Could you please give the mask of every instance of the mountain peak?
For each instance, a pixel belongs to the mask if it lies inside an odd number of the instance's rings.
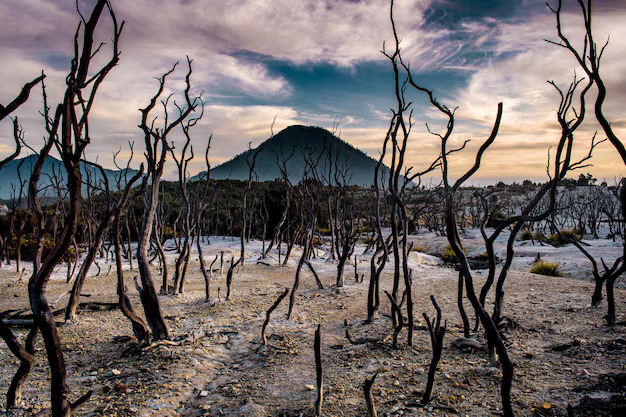
[[[281,177],[280,171],[276,162],[277,158],[292,156],[287,163],[287,169],[290,181],[294,184],[300,182],[305,174],[306,161],[317,161],[316,171],[318,178],[329,166],[329,159],[321,157],[325,154],[332,155],[333,165],[347,172],[346,179],[349,185],[356,185],[368,187],[373,183],[374,171],[377,161],[323,128],[314,126],[293,125],[284,129],[268,139],[256,148],[244,152],[211,170],[211,179],[227,179],[247,180],[249,173],[245,158],[249,153],[261,148],[257,158],[255,172],[259,181],[269,181]]]

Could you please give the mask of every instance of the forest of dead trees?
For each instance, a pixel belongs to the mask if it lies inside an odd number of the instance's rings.
[[[455,105],[439,103],[434,92],[423,86],[402,56],[400,28],[395,27],[391,1],[391,22],[396,38],[386,43],[382,51],[393,73],[395,102],[370,189],[350,185],[350,166],[341,166],[331,143],[321,152],[305,155],[303,180],[292,184],[287,171],[290,149],[274,156],[283,177],[259,183],[255,175],[256,156],[262,149],[247,154],[248,180],[213,180],[210,176],[210,137],[202,151],[191,147],[194,128],[204,115],[203,96],[192,96],[193,60],[189,57],[162,72],[139,114],[144,143],[129,144],[130,158],[122,161],[122,151],[111,156],[119,172],[113,184],[97,162],[84,160],[85,149],[100,137],[89,125],[90,112],[97,103],[97,90],[120,59],[119,41],[124,27],[109,1],[99,0],[89,13],[81,12],[64,98],[58,104],[47,101],[45,72],[23,86],[16,98],[0,108],[2,123],[13,123],[15,152],[0,162],[0,168],[26,152],[36,156],[29,178],[15,185],[0,224],[0,263],[28,282],[27,296],[32,313],[26,317],[27,335],[20,339],[8,319],[0,321],[0,335],[20,364],[7,391],[7,409],[21,407],[21,393],[32,370],[35,355],[46,355],[50,373],[50,415],[69,416],[91,396],[91,391],[78,398],[67,382],[66,364],[55,318],[62,313],[66,322],[78,321],[82,287],[97,268],[96,276],[116,270],[118,299],[115,305],[128,320],[138,345],[145,347],[171,339],[159,299],[185,293],[186,279],[197,253],[207,301],[212,299],[214,272],[227,274],[226,300],[231,299],[237,273],[252,263],[286,267],[291,256],[299,256],[292,287],[281,295],[267,312],[266,326],[275,307],[288,296],[290,318],[295,307],[302,270],[311,272],[322,289],[312,261],[321,251],[336,268],[335,287],[344,287],[348,278],[368,283],[366,322],[372,322],[384,312],[390,314],[393,349],[413,344],[417,326],[425,322],[432,346],[432,358],[422,404],[430,403],[447,324],[442,318],[452,313],[441,310],[433,293],[430,305],[415,305],[414,296],[420,289],[408,261],[414,235],[427,231],[448,239],[447,258],[458,270],[458,302],[466,344],[479,334],[487,340],[486,356],[501,369],[500,398],[504,416],[518,415],[510,394],[516,371],[504,336],[506,305],[503,289],[515,255],[515,242],[531,239],[541,245],[574,245],[590,262],[595,288],[588,301],[607,310],[604,326],[618,326],[614,287],[626,269],[624,238],[626,211],[626,190],[622,181],[598,184],[586,171],[598,143],[608,142],[626,165],[626,150],[605,115],[604,102],[607,92],[599,67],[605,42],[593,39],[591,1],[579,3],[585,24],[583,49],[576,49],[562,31],[561,1],[550,6],[556,20],[555,46],[567,49],[580,64],[569,85],[553,85],[559,135],[550,154],[546,182],[473,187],[466,184],[480,168],[482,158],[497,137],[505,107],[494,97],[492,130],[473,157],[474,163],[458,180],[450,178],[449,155],[469,150],[448,143],[455,126]],[[417,127],[411,107],[414,100],[425,100],[440,114],[446,128],[429,132],[439,140],[439,154],[427,167],[406,166],[407,150],[415,146],[410,135]],[[40,99],[46,138],[40,150],[27,143],[18,118],[10,116],[23,102]],[[62,270],[72,287],[65,308],[52,310],[46,291],[54,270]],[[239,256],[204,258],[202,251],[213,235],[239,241]],[[592,255],[584,241],[602,236],[621,245],[624,253],[611,261]],[[59,155],[66,172],[51,179],[53,191],[40,187],[42,165],[52,152]],[[581,146],[577,130],[586,118],[596,120],[601,129],[581,158],[574,157]],[[468,229],[480,230],[485,250],[480,259],[468,257],[462,241]],[[318,327],[314,344],[318,380],[315,414],[322,415],[324,397],[319,338],[324,336]],[[185,74],[185,86],[177,101],[163,93],[173,72]],[[357,243],[363,243],[371,261],[366,269],[350,271]],[[362,383],[369,416],[377,415],[372,391],[375,375]],[[191,182],[187,164],[199,155],[205,161],[205,174]],[[112,42],[98,47],[93,32],[106,20]],[[161,181],[166,160],[175,161],[178,181]],[[386,266],[391,269],[392,291],[382,291],[380,281]],[[423,187],[421,178],[441,172],[437,186]],[[480,288],[474,281],[477,262],[487,275]],[[141,308],[134,307],[127,285],[137,287]],[[122,264],[137,272],[134,283],[125,281]],[[260,255],[246,251],[247,243],[262,240]],[[497,253],[493,247],[498,238],[505,238],[506,250]],[[109,55],[101,66],[94,67],[94,55]],[[35,352],[34,343],[40,336],[46,352]],[[167,252],[176,254],[175,264],[168,265]],[[434,310],[433,320],[424,312]]]

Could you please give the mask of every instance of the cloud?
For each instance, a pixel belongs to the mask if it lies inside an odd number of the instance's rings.
[[[559,104],[559,93],[546,81],[553,80],[561,89],[566,90],[573,79],[575,72],[579,78],[585,75],[569,52],[557,46],[544,42],[543,38],[556,39],[554,17],[550,12],[522,24],[504,24],[499,27],[495,49],[501,58],[492,60],[473,73],[466,88],[459,93],[458,120],[472,121],[488,126],[492,125],[497,101],[503,101],[504,111],[500,133],[493,146],[503,161],[512,161],[513,165],[501,162],[492,168],[481,168],[481,176],[497,169],[514,170],[515,164],[522,164],[529,169],[528,176],[542,176],[541,168],[545,165],[547,147],[550,143],[555,144],[560,135],[560,129],[556,120],[556,110]],[[624,42],[609,43],[603,57],[602,74],[608,89],[605,114],[614,122],[613,127],[621,138],[625,136],[624,122],[626,118],[623,108],[622,98],[626,90],[623,75],[626,71],[626,63],[622,58],[625,52]],[[625,39],[626,30],[621,23],[626,17],[626,10],[595,16],[595,37],[600,44],[610,33],[612,39]],[[587,96],[587,111],[586,120],[576,135],[576,153],[579,157],[586,152],[594,132],[599,130],[598,139],[604,138],[603,134],[593,115],[593,104],[597,92],[594,88]],[[618,154],[604,147],[597,150],[592,161],[597,167],[589,169],[601,177],[608,174],[607,168],[615,169],[615,173],[625,174],[624,165],[615,164]],[[581,45],[582,33],[579,10],[564,15],[562,20],[565,31],[575,45]],[[580,111],[579,103],[574,100],[574,107]],[[520,162],[519,153],[524,151],[524,158]],[[541,159],[542,164],[530,163]]]
[[[277,116],[275,131],[294,123],[319,125],[331,128],[336,114],[343,119],[341,136],[376,158],[389,120],[388,108],[372,96],[365,96],[365,111],[360,114],[342,106],[342,113],[317,103],[316,111],[292,99],[298,95],[287,76],[276,72],[267,62],[285,61],[303,67],[322,63],[349,69],[360,63],[385,60],[380,51],[383,41],[392,42],[388,1],[375,0],[349,1],[337,0],[241,0],[237,1],[157,0],[112,1],[119,20],[126,20],[121,42],[122,58],[101,86],[92,115],[91,126],[94,137],[87,156],[107,154],[134,139],[140,147],[139,113],[156,91],[155,79],[180,60],[179,68],[170,78],[166,92],[179,95],[184,86],[185,54],[193,58],[192,95],[204,91],[206,115],[193,134],[197,155],[213,132],[212,160],[219,163],[242,151],[250,140],[254,145],[269,137],[270,122]],[[451,13],[455,2],[436,0],[396,0],[395,14],[403,55],[416,73],[442,70],[461,73],[468,81],[459,91],[451,88],[436,93],[452,107],[459,105],[454,143],[461,143],[465,137],[484,138],[492,126],[498,100],[504,102],[504,116],[500,135],[494,145],[499,163],[484,168],[490,175],[501,169],[514,169],[522,163],[542,173],[535,161],[545,161],[546,145],[559,137],[554,115],[558,97],[545,80],[552,79],[565,88],[572,79],[576,64],[566,52],[542,39],[555,37],[554,18],[539,1],[529,0],[521,10],[537,7],[546,12],[490,17],[489,13],[457,19],[453,25],[431,24],[428,12],[432,6]],[[8,0],[0,3],[0,104],[13,99],[21,86],[44,70],[51,104],[61,100],[78,17],[74,1]],[[626,94],[624,50],[624,7],[594,7],[597,41],[601,41],[610,31],[613,40],[606,51],[602,69],[609,91],[606,112],[623,138],[626,124],[621,98]],[[415,142],[410,145],[409,164],[427,163],[437,148],[435,138],[423,131],[424,120],[437,127],[441,116],[430,109],[416,115]],[[31,143],[38,143],[43,134],[39,88],[17,113]],[[564,18],[565,32],[580,39],[578,10],[568,10]],[[10,151],[11,123],[0,123],[0,157]],[[615,167],[620,173],[624,166],[614,164],[609,147],[596,153],[602,167]],[[98,41],[110,42],[110,21],[105,15],[97,32]],[[587,141],[597,127],[590,122],[579,135]],[[532,156],[533,161],[521,162],[515,146]],[[94,64],[108,59],[106,45]],[[93,1],[80,1],[81,9],[86,14]],[[473,158],[465,156],[459,160],[460,169]],[[244,105],[248,97],[257,105]]]

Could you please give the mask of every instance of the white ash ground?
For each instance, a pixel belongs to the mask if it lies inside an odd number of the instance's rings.
[[[247,244],[248,265],[235,273],[233,301],[224,302],[225,276],[216,275],[212,284],[212,303],[204,303],[204,284],[196,260],[191,264],[185,295],[160,297],[173,340],[186,339],[181,346],[161,346],[136,355],[129,323],[119,312],[81,312],[79,322],[59,327],[67,363],[70,386],[75,397],[92,388],[95,397],[80,410],[78,415],[160,415],[305,416],[313,414],[315,371],[312,348],[314,328],[322,322],[326,416],[360,416],[366,414],[361,388],[364,379],[380,371],[373,389],[380,415],[442,415],[446,412],[414,407],[425,385],[431,351],[427,332],[416,331],[414,347],[407,347],[404,332],[399,350],[391,350],[391,323],[384,315],[370,325],[364,324],[370,253],[362,255],[365,245],[357,247],[359,273],[365,273],[365,283],[354,284],[352,264],[346,268],[346,288],[333,289],[337,265],[324,259],[328,255],[320,248],[313,263],[327,289],[319,291],[309,271],[304,271],[293,320],[286,320],[287,299],[274,313],[268,329],[269,347],[260,347],[260,330],[266,311],[283,289],[292,285],[300,248],[294,248],[288,267],[275,266],[277,260],[267,259],[271,266],[255,265],[261,249],[261,241]],[[624,326],[608,331],[603,324],[604,307],[589,308],[592,283],[570,278],[551,278],[513,271],[505,288],[505,313],[517,327],[507,330],[507,343],[517,370],[513,393],[515,410],[522,415],[563,415],[567,403],[576,404],[585,394],[584,388],[602,380],[603,375],[625,370]],[[484,352],[462,353],[451,347],[451,342],[462,335],[456,301],[457,273],[429,255],[412,251],[410,260],[414,273],[414,293],[416,317],[425,311],[434,314],[428,298],[433,293],[442,307],[448,325],[443,356],[437,375],[434,405],[453,407],[463,416],[497,415],[499,407],[499,369],[490,365]],[[26,386],[24,408],[13,415],[36,411],[48,405],[48,374],[42,344],[38,342],[37,365]],[[583,270],[586,260],[576,256],[577,249],[519,246],[516,267],[526,271],[540,250],[543,259],[560,261],[563,270]],[[20,283],[13,265],[2,267],[0,310],[28,307],[25,277]],[[101,262],[102,274],[88,279],[84,292],[93,295],[84,301],[116,301],[114,274],[106,276],[109,267]],[[238,238],[211,237],[204,254],[208,263],[223,250],[226,259],[239,254]],[[17,363],[4,344],[0,344],[0,388],[6,390]],[[442,251],[446,239],[422,234],[412,238],[428,252]],[[67,290],[64,266],[57,269],[49,288],[51,301]],[[343,319],[347,319],[353,336],[381,337],[380,343],[352,346],[344,336]],[[624,320],[624,291],[617,291],[618,321]],[[608,258],[620,248],[591,241]],[[576,339],[580,344],[562,352],[552,351],[553,346]],[[390,288],[392,265],[388,265],[383,276],[382,288]],[[141,310],[136,293],[132,290],[135,309]],[[467,241],[470,250],[481,251],[480,246]],[[126,271],[129,284],[136,271]],[[168,254],[173,265],[175,251]],[[218,287],[223,300],[216,300]],[[383,299],[383,312],[389,308]]]

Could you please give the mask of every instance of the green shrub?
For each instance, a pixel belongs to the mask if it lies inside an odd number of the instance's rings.
[[[477,260],[488,260],[489,258],[489,256],[487,252],[486,251],[482,253],[475,256],[474,259]]]
[[[557,262],[553,262],[537,261],[533,266],[530,271],[532,273],[548,276],[559,277],[564,276],[559,269],[559,265]]]
[[[38,241],[37,237],[32,234],[25,234],[21,239],[22,244],[20,249],[21,259],[24,261],[33,261],[36,253]],[[44,240],[42,256],[42,260],[48,254],[55,244],[55,243],[49,235],[45,235]],[[17,258],[17,239],[13,236],[9,243],[9,257],[13,259]],[[74,248],[70,245],[61,260],[62,262],[75,261],[76,255]]]
[[[425,252],[425,247],[421,245],[417,246],[418,245],[414,245],[411,250],[412,251],[417,252],[421,252],[421,253]]]
[[[526,229],[521,233],[520,238],[522,241],[526,241],[530,240],[534,238],[532,231],[528,229]]]
[[[375,243],[377,238],[375,237],[367,237],[363,239],[363,243],[367,245]]]
[[[558,233],[550,235],[547,242],[556,247],[564,246],[570,242],[563,237],[564,236],[572,240],[579,241],[582,236],[577,230],[567,229],[563,229]]]
[[[444,262],[451,263],[457,263],[458,259],[454,251],[450,245],[447,245],[444,249],[444,251],[442,259]]]

